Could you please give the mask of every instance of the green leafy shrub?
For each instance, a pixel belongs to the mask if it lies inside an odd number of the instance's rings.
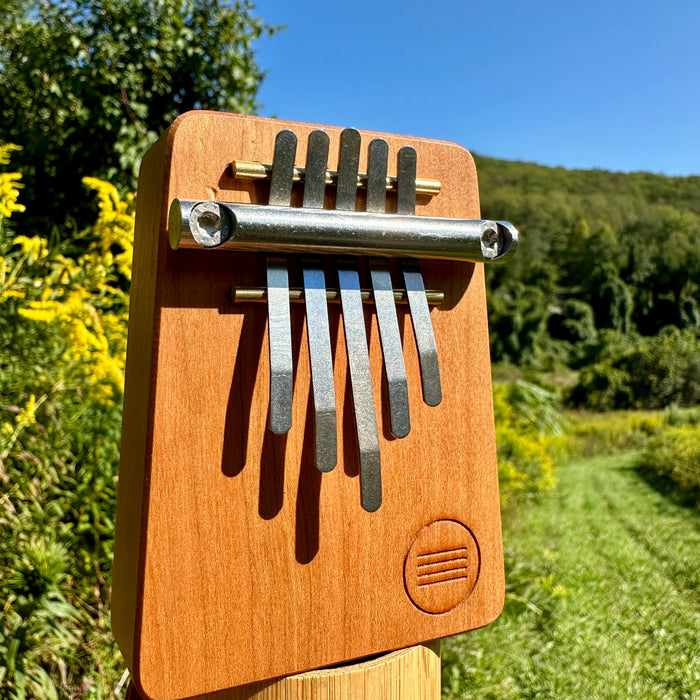
[[[670,326],[663,329],[659,335],[651,338],[639,338],[630,348],[619,351],[612,356],[585,368],[581,371],[578,384],[572,390],[568,400],[572,405],[598,411],[633,408],[642,409],[662,408],[671,404],[682,406],[692,406],[700,403],[700,339],[691,331]]]
[[[116,488],[128,297],[121,287],[128,286],[133,228],[133,198],[121,199],[111,184],[89,179],[84,182],[98,193],[100,212],[97,224],[85,237],[93,241],[77,260],[39,236],[15,235],[10,216],[23,210],[18,201],[20,177],[0,177],[0,525],[3,534],[0,544],[0,699],[106,697],[124,666],[112,638],[108,615],[110,570],[112,561]],[[8,163],[9,147],[0,147],[0,162]]]
[[[666,424],[670,426],[676,426],[691,425],[696,426],[700,425],[700,406],[689,408],[681,408],[672,403],[664,412],[664,419]]]
[[[25,176],[26,223],[36,230],[50,231],[56,225],[65,236],[63,221],[76,220],[80,230],[94,220],[94,207],[90,207],[76,174],[85,172],[105,178],[123,188],[133,190],[140,160],[146,149],[179,114],[195,108],[251,113],[257,108],[256,95],[264,74],[255,60],[254,41],[275,31],[254,15],[254,5],[247,0],[45,0],[4,0],[0,17],[0,135],[24,147],[17,157]]]
[[[689,424],[678,427],[669,426],[650,440],[639,461],[640,470],[657,486],[672,493],[683,503],[700,508],[700,426]]]
[[[661,411],[615,411],[600,413],[568,413],[569,425],[567,432],[568,445],[572,455],[587,457],[614,452],[623,452],[639,450],[645,447],[650,437],[656,434],[664,428],[667,422],[667,416]]]

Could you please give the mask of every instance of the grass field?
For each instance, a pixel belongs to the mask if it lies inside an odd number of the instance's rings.
[[[443,648],[443,695],[448,698],[700,698],[700,513],[677,505],[648,485],[634,468],[634,454],[597,457],[573,462],[559,469],[559,487],[542,496],[539,505],[524,509],[520,517],[505,525],[505,543],[510,563],[508,601],[502,618],[486,629],[451,639]]]

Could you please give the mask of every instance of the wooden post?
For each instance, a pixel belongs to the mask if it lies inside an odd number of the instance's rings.
[[[289,676],[278,680],[256,683],[225,691],[199,696],[191,700],[439,700],[441,692],[440,677],[440,641],[420,645],[382,655],[374,659],[330,669],[323,669]],[[126,700],[142,700],[132,682],[127,693]]]

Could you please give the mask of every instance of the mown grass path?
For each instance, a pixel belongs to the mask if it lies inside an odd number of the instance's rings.
[[[634,455],[614,455],[573,462],[560,470],[558,487],[506,528],[506,544],[514,561],[526,562],[513,567],[510,575],[516,586],[503,617],[490,628],[462,636],[447,647],[447,675],[453,674],[451,697],[508,698],[700,698],[700,514],[678,506],[648,485],[634,469]],[[450,648],[463,660],[458,663]]]

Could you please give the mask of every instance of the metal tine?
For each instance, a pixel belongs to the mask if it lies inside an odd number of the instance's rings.
[[[292,421],[293,371],[288,266],[286,256],[267,255],[266,262],[270,371],[269,404],[269,417],[270,429],[277,434],[285,434],[290,430]],[[277,133],[272,169],[269,201],[269,205],[290,206],[297,141],[296,135],[291,130],[284,130]]]
[[[338,262],[338,276],[343,318],[343,324],[351,383],[360,461],[360,477],[361,505],[364,510],[374,513],[382,503],[381,464],[377,424],[359,275],[357,261],[350,259],[343,259]],[[357,184],[361,138],[356,129],[346,129],[341,133],[338,166],[336,209],[350,211],[356,208]]]
[[[441,384],[437,349],[423,279],[418,261],[410,260],[402,260],[402,268],[419,360],[423,398],[426,404],[436,407],[442,400]],[[397,190],[397,214],[410,215],[415,214],[416,183],[416,150],[409,146],[404,146],[399,150],[398,157]]]
[[[340,138],[340,145],[337,175],[336,210],[351,211],[356,209],[357,187],[357,178],[359,170],[359,161],[361,141],[361,137],[358,131],[352,128],[347,128],[342,131]]]
[[[404,438],[410,431],[410,414],[406,371],[390,270],[386,261],[379,258],[370,258],[369,266],[374,296],[388,389],[391,433],[398,438]],[[386,179],[388,163],[388,144],[382,139],[375,139],[369,144],[366,211],[380,213],[386,210]]]
[[[326,292],[325,277],[321,257],[315,256],[302,259],[308,341],[314,406],[316,465],[321,472],[331,471],[337,463],[337,423],[334,382]],[[325,190],[325,179],[329,146],[329,136],[321,130],[315,130],[309,136],[308,141],[303,201],[303,207],[323,209]]]

